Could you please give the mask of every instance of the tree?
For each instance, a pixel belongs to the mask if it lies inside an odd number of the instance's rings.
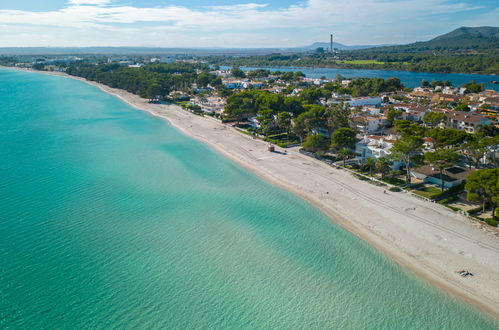
[[[283,111],[285,112],[280,112],[277,117],[277,124],[282,130],[286,131],[287,136],[289,137],[289,132],[291,127],[292,117],[290,113]]]
[[[332,136],[331,141],[332,147],[337,150],[346,149],[350,149],[354,148],[357,140],[356,139],[356,132],[352,129],[343,127],[335,131]]]
[[[466,93],[477,93],[482,92],[485,88],[485,87],[484,83],[478,84],[473,80],[463,86],[464,87],[466,88]]]
[[[328,150],[329,146],[329,142],[327,138],[320,134],[313,135],[311,134],[306,137],[304,144],[303,142],[303,148],[308,151],[315,152],[323,152]]]
[[[472,167],[477,168],[479,167],[480,160],[489,153],[493,161],[493,165],[495,166],[495,155],[499,141],[499,137],[489,137],[479,138],[479,134],[475,134],[465,143],[460,147],[461,153],[466,157],[469,168],[471,169]]]
[[[261,127],[261,129],[264,135],[268,135],[274,123],[274,119],[272,110],[268,109],[264,109],[266,110],[260,110],[258,113],[257,119],[260,123]]]
[[[471,138],[471,135],[463,131],[461,131],[451,128],[433,128],[428,131],[428,136],[432,138],[434,143],[435,148],[439,148],[452,147],[457,146],[461,144],[465,141]]]
[[[333,108],[328,108],[327,113],[328,113],[327,124],[328,130],[330,134],[339,129],[340,128],[349,128],[349,123],[351,112],[350,108],[344,108],[344,104],[340,102],[340,104]]]
[[[300,99],[304,101],[305,103],[312,104],[316,103],[323,95],[321,89],[320,89],[316,87],[310,87],[301,91],[299,95]]]
[[[304,112],[304,110],[301,99],[295,96],[291,97],[285,97],[283,101],[283,110],[292,113],[296,116],[297,116],[303,112]]]
[[[422,80],[421,87],[429,87],[430,85],[429,81],[427,80]]]
[[[416,136],[423,137],[425,134],[426,128],[416,123],[412,123],[411,121],[407,120],[399,120],[395,121],[394,126],[395,130],[400,133],[402,137],[407,136]]]
[[[240,68],[236,66],[234,66],[231,70],[231,75],[236,78],[246,78],[246,74]]]
[[[446,120],[446,116],[444,113],[440,112],[426,112],[423,118],[423,122],[429,125],[430,126],[436,126],[442,122]]]
[[[405,136],[400,139],[396,141],[391,149],[392,154],[391,155],[394,159],[399,160],[403,162],[406,169],[406,184],[409,185],[411,181],[410,176],[410,167],[412,162],[417,156],[421,154],[423,142],[422,138],[417,136]]]
[[[155,82],[148,86],[146,93],[149,100],[153,100],[155,99],[162,94],[162,86]]]
[[[455,111],[459,111],[468,112],[471,110],[467,104],[465,103],[461,103],[457,105],[454,109]]]
[[[375,167],[377,162],[375,158],[367,158],[364,162],[364,164],[363,164],[369,171],[369,175],[372,176],[372,172]]]
[[[495,212],[497,205],[499,202],[499,168],[495,168],[493,169],[482,169],[474,172],[469,175],[465,188],[467,192],[467,199],[470,201],[479,201],[482,205],[482,210],[484,213],[486,205],[491,205],[493,219],[497,219]]]
[[[242,92],[231,95],[227,99],[227,104],[225,108],[224,112],[229,119],[240,121],[252,115],[256,114],[257,110],[253,96],[250,92]]]
[[[458,159],[458,154],[452,150],[446,149],[440,149],[430,153],[426,153],[424,157],[426,162],[435,168],[439,170],[440,179],[441,183],[441,191],[444,192],[444,186],[443,173],[445,169],[452,166],[456,164]]]
[[[381,175],[383,180],[384,178],[385,180],[386,173],[388,173],[392,168],[392,162],[386,157],[381,157],[377,159],[376,164],[376,169]]]
[[[401,110],[395,109],[392,107],[390,107],[387,112],[387,119],[390,123],[390,125],[393,125],[393,122],[400,119],[402,116],[403,111]]]
[[[355,154],[350,151],[350,150],[346,148],[343,148],[338,151],[338,155],[343,161],[343,166],[346,166],[346,160],[355,155]]]

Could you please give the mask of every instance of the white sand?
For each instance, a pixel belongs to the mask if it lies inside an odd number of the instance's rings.
[[[499,230],[457,214],[438,204],[424,201],[405,193],[388,192],[384,194],[384,189],[357,179],[345,170],[333,168],[323,163],[300,154],[297,148],[288,149],[287,154],[269,153],[266,149],[267,143],[247,136],[213,119],[196,116],[175,106],[151,104],[135,95],[92,82],[87,82],[118,97],[136,108],[165,119],[181,131],[209,145],[224,155],[268,181],[292,192],[309,201],[329,216],[332,220],[366,241],[420,277],[498,317],[499,313]],[[464,278],[455,272],[464,269],[472,272],[474,277]]]

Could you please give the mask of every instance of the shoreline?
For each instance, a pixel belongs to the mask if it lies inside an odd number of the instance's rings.
[[[55,72],[43,72],[5,67],[7,69],[54,75],[88,83],[120,99],[134,108],[164,119],[181,132],[200,141],[259,177],[304,199],[327,215],[330,220],[366,242],[420,278],[492,315],[499,319],[499,230],[479,223],[457,214],[440,205],[420,200],[405,193],[383,193],[383,189],[355,178],[346,171],[331,167],[317,160],[301,155],[296,147],[288,149],[287,154],[270,153],[266,151],[266,142],[253,139],[212,118],[200,117],[172,105],[152,104],[136,95],[77,77]],[[455,273],[463,268],[475,274],[473,278],[464,278]]]

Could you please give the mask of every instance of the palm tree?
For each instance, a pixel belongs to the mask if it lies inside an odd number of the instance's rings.
[[[367,158],[364,162],[364,166],[368,168],[369,170],[369,175],[372,176],[372,172],[375,167],[377,162],[375,158]]]
[[[376,163],[376,167],[377,171],[381,174],[381,179],[384,180],[386,175],[391,169],[392,162],[387,158],[385,157],[381,157],[377,159]]]
[[[343,148],[338,151],[338,155],[343,161],[343,166],[346,166],[346,160],[352,156],[353,154],[350,150],[346,148]]]

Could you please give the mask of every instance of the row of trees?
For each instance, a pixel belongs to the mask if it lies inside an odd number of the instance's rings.
[[[342,61],[339,61],[335,58],[327,54],[304,54],[270,55],[238,57],[223,57],[219,56],[209,58],[209,61],[215,63],[222,65],[226,65],[262,67],[283,67],[288,66],[319,67],[332,67],[354,69],[364,68],[367,69],[377,69],[400,70],[422,72],[437,72],[448,73],[452,72],[469,73],[499,74],[498,67],[499,58],[492,53],[488,54],[436,54],[428,52],[424,53],[408,52],[401,53],[393,52],[385,52],[364,50],[360,51],[342,52]],[[354,62],[359,60],[363,60],[363,62]]]
[[[204,87],[209,84],[213,86],[218,86],[222,85],[221,79],[213,74],[209,73],[209,67],[205,65],[181,63],[161,64],[152,64],[139,68],[124,66],[116,63],[95,65],[80,63],[70,65],[67,69],[68,74],[85,78],[89,80],[100,82],[114,88],[120,88],[141,96],[142,97],[152,99],[159,95],[163,96],[174,90],[185,91],[189,91],[193,83],[197,83],[199,87]],[[197,70],[202,70],[199,74]]]

